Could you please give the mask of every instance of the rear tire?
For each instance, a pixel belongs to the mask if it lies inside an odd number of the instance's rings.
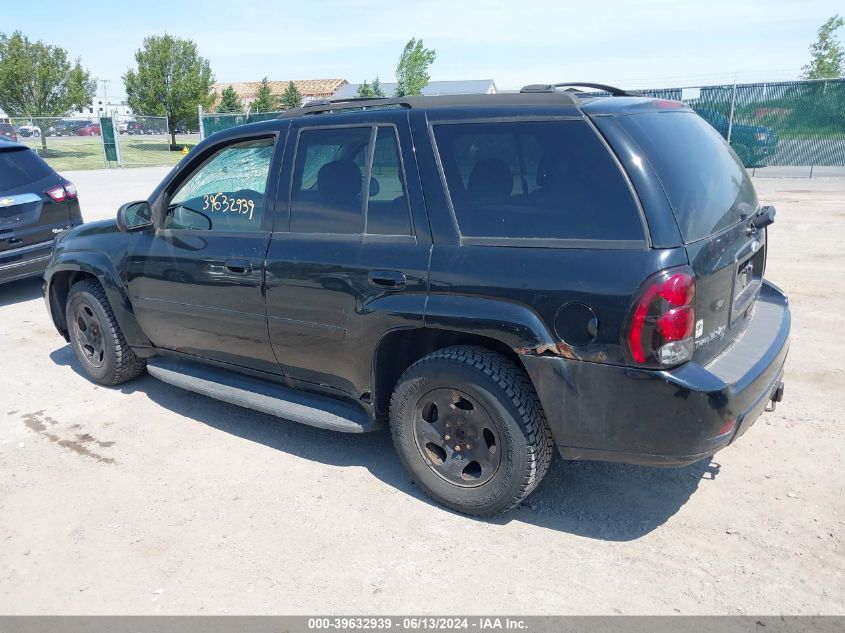
[[[390,425],[394,444],[401,460],[416,484],[437,502],[462,513],[478,516],[488,516],[507,511],[520,503],[535,489],[547,471],[552,457],[553,441],[543,410],[528,376],[512,362],[500,354],[479,347],[457,346],[436,351],[413,364],[399,379],[391,400]]]
[[[127,343],[119,327],[102,286],[94,280],[87,279],[76,283],[70,289],[66,305],[66,321],[71,344],[81,365],[85,371],[94,381],[104,385],[116,385],[135,378],[145,371],[146,361],[137,357]]]

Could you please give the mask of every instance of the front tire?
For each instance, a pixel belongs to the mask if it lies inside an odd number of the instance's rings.
[[[483,348],[458,346],[436,351],[413,364],[401,377],[393,393],[390,410],[390,426],[396,450],[415,483],[437,502],[462,513],[478,516],[488,516],[507,511],[520,503],[535,489],[547,471],[552,457],[553,440],[543,411],[532,384],[524,372],[504,356]]]
[[[135,378],[145,371],[146,361],[137,357],[127,343],[120,329],[104,291],[98,282],[89,279],[75,283],[70,289],[66,306],[66,322],[71,343],[77,358],[85,371],[94,381],[104,385],[116,385]]]

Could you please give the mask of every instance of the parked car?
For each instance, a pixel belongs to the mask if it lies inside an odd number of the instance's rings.
[[[787,297],[763,276],[774,209],[760,205],[749,176],[722,138],[682,103],[632,96],[616,88],[607,97],[581,97],[559,91],[557,86],[528,86],[519,94],[334,101],[291,110],[274,120],[231,128],[204,139],[164,180],[147,200],[125,204],[114,219],[78,227],[57,239],[43,287],[53,322],[93,381],[112,386],[148,372],[174,385],[290,420],[355,434],[389,426],[398,455],[415,482],[437,502],[470,515],[490,515],[513,507],[533,491],[548,469],[554,447],[566,459],[594,459],[664,466],[686,464],[711,456],[744,434],[763,411],[781,400],[791,318]]]
[[[60,121],[49,127],[45,133],[46,136],[74,136],[78,134],[79,130],[96,124],[93,121],[80,119],[68,119]]]
[[[128,135],[138,135],[155,134],[158,132],[150,126],[137,121],[127,122],[124,133]]]
[[[17,141],[18,137],[14,127],[10,123],[6,123],[0,122],[0,140],[6,140]]]
[[[35,125],[30,124],[28,125],[21,125],[16,128],[18,134],[22,137],[33,137],[37,138],[41,136],[41,131],[40,127]]]
[[[101,136],[101,128],[99,123],[93,123],[77,129],[76,134],[79,136]]]
[[[52,242],[56,234],[82,224],[82,219],[75,186],[59,175],[33,151],[24,145],[0,139],[0,283],[42,274],[50,258]]]
[[[727,117],[719,111],[708,109],[696,109],[696,112],[727,140],[730,127],[730,144],[745,167],[755,167],[763,163],[765,158],[774,154],[778,147],[779,139],[774,129],[764,126],[743,124],[735,121],[730,125]]]

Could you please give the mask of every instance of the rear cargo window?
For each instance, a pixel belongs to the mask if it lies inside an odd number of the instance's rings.
[[[747,215],[757,210],[758,202],[751,181],[742,165],[723,139],[707,122],[692,112],[656,112],[619,117],[619,123],[642,149],[645,158],[655,170],[672,206],[684,241],[688,243],[707,237],[738,222],[743,214]]]
[[[14,149],[10,150],[0,150],[0,192],[20,187],[44,178],[52,173],[51,168],[39,157],[33,151],[26,149]]]
[[[569,239],[576,240],[643,240],[643,231],[635,201],[622,174],[606,148],[588,124],[577,120],[448,124],[435,124],[434,132],[451,199],[461,234],[468,237]]]

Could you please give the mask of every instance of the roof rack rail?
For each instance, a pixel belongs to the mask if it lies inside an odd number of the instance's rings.
[[[590,88],[610,93],[613,96],[644,96],[640,93],[635,91],[629,91],[604,84],[588,82],[564,82],[566,83],[544,84],[533,84],[524,86],[520,91],[522,93],[531,93],[554,92],[557,88],[568,87],[581,87]]]
[[[363,109],[371,107],[394,106],[410,108],[411,104],[401,99],[385,97],[357,97],[351,98],[334,100],[326,99],[309,102],[298,108],[288,110],[280,114],[278,118],[288,118],[302,115],[317,114],[328,112],[347,110]]]

